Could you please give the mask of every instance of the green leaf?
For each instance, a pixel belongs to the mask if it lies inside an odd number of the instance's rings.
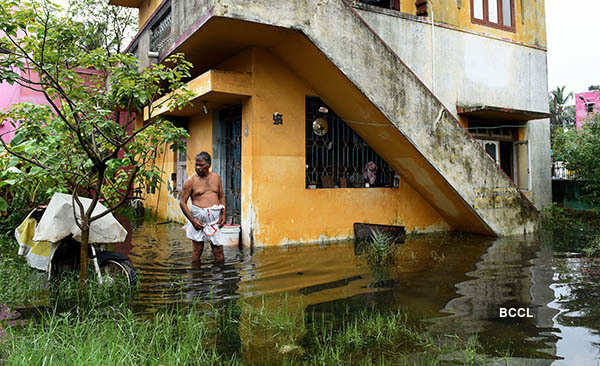
[[[0,211],[4,211],[8,210],[9,206],[7,201],[2,197],[0,197]]]

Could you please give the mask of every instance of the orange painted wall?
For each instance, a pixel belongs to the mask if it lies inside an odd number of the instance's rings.
[[[353,222],[405,225],[408,231],[446,231],[452,229],[435,209],[430,206],[403,178],[399,188],[367,188],[305,189],[305,96],[316,94],[307,84],[292,73],[281,61],[265,49],[254,48],[242,52],[219,65],[217,69],[251,72],[255,92],[253,96],[242,103],[242,231],[244,243],[249,244],[251,231],[255,245],[275,245],[293,242],[311,242],[353,237]],[[213,110],[207,115],[201,114],[190,118],[188,124],[189,134],[187,155],[188,175],[193,174],[194,156],[202,150],[213,152],[212,140]],[[158,199],[158,194],[147,196],[146,205],[154,207],[158,204],[157,214],[161,217],[185,222],[178,208],[178,195],[164,183]],[[174,153],[168,151],[164,163],[165,183],[176,169]],[[283,125],[273,125],[272,116],[275,111],[283,114]],[[163,162],[159,160],[157,164],[161,166]]]
[[[145,207],[151,209],[153,213],[159,217],[184,223],[185,219],[179,207],[179,192],[175,191],[173,184],[170,179],[172,173],[176,173],[176,153],[165,147],[164,153],[159,155],[155,164],[164,172],[162,176],[162,182],[154,194],[149,194],[145,196]],[[188,123],[189,138],[187,139],[186,162],[188,176],[194,175],[194,170],[195,156],[202,151],[212,152],[212,111],[209,111],[208,115],[201,114],[190,117]]]
[[[243,215],[251,216],[255,244],[274,245],[290,242],[307,242],[329,239],[351,237],[353,233],[353,222],[363,222],[406,225],[407,230],[446,230],[450,229],[441,216],[414,190],[403,180],[400,188],[324,189],[305,189],[305,96],[316,94],[306,83],[295,76],[276,58],[264,49],[253,49],[252,55],[254,84],[256,93],[245,109],[243,125],[248,127],[248,136],[243,139],[242,193],[243,197]],[[283,114],[283,125],[272,125],[272,115],[275,111]]]
[[[158,7],[163,0],[142,0],[139,5],[138,22],[138,28],[144,25],[144,24],[150,17]]]

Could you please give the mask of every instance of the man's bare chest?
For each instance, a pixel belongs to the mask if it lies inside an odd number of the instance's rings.
[[[207,193],[218,193],[218,185],[216,179],[210,176],[208,177],[200,177],[196,176],[193,181],[192,190],[192,196],[199,196],[203,195]]]

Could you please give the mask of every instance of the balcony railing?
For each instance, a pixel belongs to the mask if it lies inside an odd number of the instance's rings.
[[[172,24],[171,17],[171,10],[172,9],[168,8],[155,24],[151,27],[150,40],[150,51],[154,52],[158,52],[160,55],[170,44],[172,36],[171,25]]]

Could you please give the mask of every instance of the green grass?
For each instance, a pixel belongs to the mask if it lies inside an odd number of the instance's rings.
[[[12,328],[3,347],[8,364],[29,365],[35,364],[78,365],[90,364],[101,365],[232,365],[240,364],[235,355],[223,355],[218,353],[213,341],[219,330],[205,314],[198,311],[176,312],[172,313],[162,312],[147,320],[140,320],[126,306],[107,312],[91,312],[79,315],[72,312],[56,314],[47,314],[38,321],[32,321],[22,329]]]
[[[45,278],[44,274],[29,267],[24,258],[17,255],[19,247],[11,231],[0,234],[0,304],[4,304],[16,306],[22,306],[30,304],[35,304],[43,299]]]
[[[291,304],[285,295],[267,303],[262,299],[235,300],[221,305],[197,304],[186,308],[164,309],[144,319],[136,315],[127,303],[82,310],[78,308],[62,312],[51,310],[43,312],[40,318],[30,320],[25,326],[9,328],[0,348],[0,358],[5,358],[10,365],[28,365],[32,364],[63,365],[97,364],[102,365],[164,365],[168,364],[197,365],[240,365],[244,364],[297,365],[385,365],[389,364],[426,365],[445,365],[449,361],[477,365],[482,359],[478,352],[479,348],[475,338],[464,339],[454,336],[441,341],[430,336],[402,312],[380,312],[369,308],[333,321],[319,314],[305,314],[303,304]]]

